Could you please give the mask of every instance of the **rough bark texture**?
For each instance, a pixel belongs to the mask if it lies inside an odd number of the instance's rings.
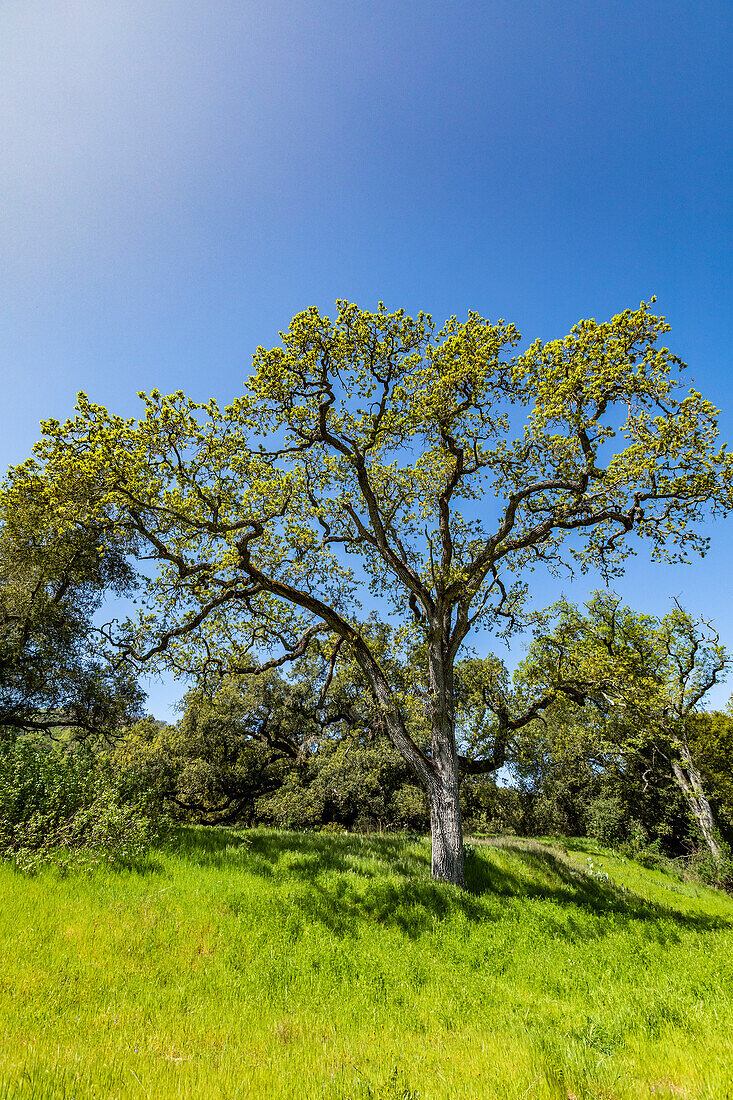
[[[454,766],[452,775],[437,778],[428,793],[431,823],[432,849],[432,878],[465,888],[464,854],[462,824],[457,771]]]
[[[682,743],[678,746],[681,760],[672,760],[672,768],[676,780],[686,798],[700,830],[702,836],[716,862],[721,863],[722,854],[718,841],[714,818],[711,807],[704,791],[701,774],[692,759],[688,746]]]
[[[457,753],[455,738],[453,663],[446,653],[446,640],[450,634],[448,622],[439,622],[434,629],[434,636],[428,652],[428,669],[431,706],[431,756],[434,773],[427,787],[431,821],[432,853],[432,878],[465,888],[464,854]]]
[[[453,678],[452,661],[445,656],[441,638],[430,648],[429,661],[431,744],[429,757],[422,753],[407,734],[401,712],[392,699],[390,690],[378,668],[365,652],[357,652],[357,657],[370,685],[375,698],[382,708],[387,730],[395,746],[415,773],[426,793],[430,810],[432,849],[432,877],[465,889],[464,853],[458,765],[453,708]]]

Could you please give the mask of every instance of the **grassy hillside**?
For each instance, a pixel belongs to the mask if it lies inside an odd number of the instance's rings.
[[[336,1100],[458,1100],[472,1098],[733,1098],[733,898],[686,884],[580,842],[566,846],[509,840],[479,846],[469,861],[470,892],[434,885],[429,878],[429,844],[393,838],[301,835],[261,831],[245,834],[223,830],[187,830],[143,872],[98,871],[61,878],[50,871],[30,880],[0,866],[0,1100],[23,1098],[311,1098]]]

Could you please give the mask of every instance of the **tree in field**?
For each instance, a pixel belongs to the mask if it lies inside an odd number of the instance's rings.
[[[18,480],[35,472],[45,479],[60,521],[77,522],[69,485],[83,483],[96,522],[107,522],[160,567],[148,585],[148,606],[123,651],[135,658],[161,661],[185,674],[204,669],[238,673],[258,666],[296,661],[318,639],[335,658],[353,661],[359,668],[387,733],[422,785],[430,808],[434,877],[462,886],[464,875],[454,688],[454,664],[473,631],[510,629],[520,621],[532,570],[598,566],[610,576],[622,570],[632,533],[648,541],[652,558],[682,559],[706,546],[694,527],[702,512],[724,500],[729,465],[717,446],[716,409],[696,392],[682,392],[674,375],[684,364],[658,341],[669,328],[645,303],[606,322],[582,321],[565,337],[513,353],[520,339],[513,325],[470,313],[465,323],[451,318],[438,332],[429,315],[365,311],[341,301],[332,320],[313,307],[295,317],[278,347],[257,350],[245,392],[226,408],[151,392],[140,421],[119,419],[81,395],[75,420],[47,423],[34,463],[16,472]],[[415,697],[391,676],[400,651],[422,653],[429,746],[422,748],[410,733]],[[392,647],[377,646],[361,626],[360,598],[371,601],[394,627]],[[472,759],[471,771],[493,770],[497,761]]]
[[[610,593],[599,592],[588,603],[585,613],[567,602],[559,604],[553,629],[537,635],[519,676],[534,685],[534,691],[571,693],[576,702],[593,705],[606,719],[592,737],[596,754],[645,755],[664,763],[682,793],[699,834],[717,863],[723,858],[719,835],[695,749],[698,735],[707,724],[700,708],[708,692],[724,678],[731,661],[711,624],[693,619],[676,601],[670,613],[660,618],[636,614]]]

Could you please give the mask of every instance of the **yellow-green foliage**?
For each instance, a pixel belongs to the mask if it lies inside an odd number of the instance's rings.
[[[342,299],[331,319],[313,307],[295,316],[276,347],[257,349],[244,393],[226,406],[150,391],[139,419],[116,416],[80,393],[74,419],[45,421],[34,459],[14,470],[3,496],[20,514],[39,492],[58,531],[92,525],[119,547],[155,561],[160,572],[142,569],[143,611],[127,634],[131,649],[181,670],[214,661],[241,669],[253,644],[320,634],[354,645],[365,584],[400,613],[395,642],[402,645],[411,630],[422,643],[436,631],[427,621],[455,611],[454,654],[472,623],[507,625],[503,616],[521,607],[526,577],[537,565],[578,562],[616,572],[633,548],[626,537],[632,531],[650,540],[652,557],[682,559],[708,545],[697,526],[703,512],[728,507],[733,462],[719,445],[716,410],[711,403],[678,383],[685,364],[660,342],[670,327],[646,302],[607,321],[582,320],[564,337],[513,354],[520,337],[513,325],[469,313],[465,323],[452,317],[439,330],[428,314],[363,310]],[[382,659],[372,640],[362,639],[374,662]]]
[[[0,942],[4,961],[0,990],[0,1098],[19,1098],[324,1098],[328,1100],[471,1100],[475,1098],[724,1098],[733,1088],[733,900],[578,842],[566,846],[511,839],[477,846],[468,861],[468,892],[430,881],[428,842],[392,838],[190,829],[181,832],[147,873],[99,871],[62,879],[49,872],[30,880],[0,867]]]

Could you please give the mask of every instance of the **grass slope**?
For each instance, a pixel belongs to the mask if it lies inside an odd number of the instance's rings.
[[[467,1098],[717,1098],[733,1096],[733,899],[677,880],[579,842],[565,846],[508,839],[479,846],[469,861],[470,890],[465,893],[430,882],[428,843],[389,838],[190,829],[145,872],[99,870],[62,879],[50,871],[30,880],[0,866],[0,1100],[67,1098],[324,1098],[330,1100],[460,1100]]]

